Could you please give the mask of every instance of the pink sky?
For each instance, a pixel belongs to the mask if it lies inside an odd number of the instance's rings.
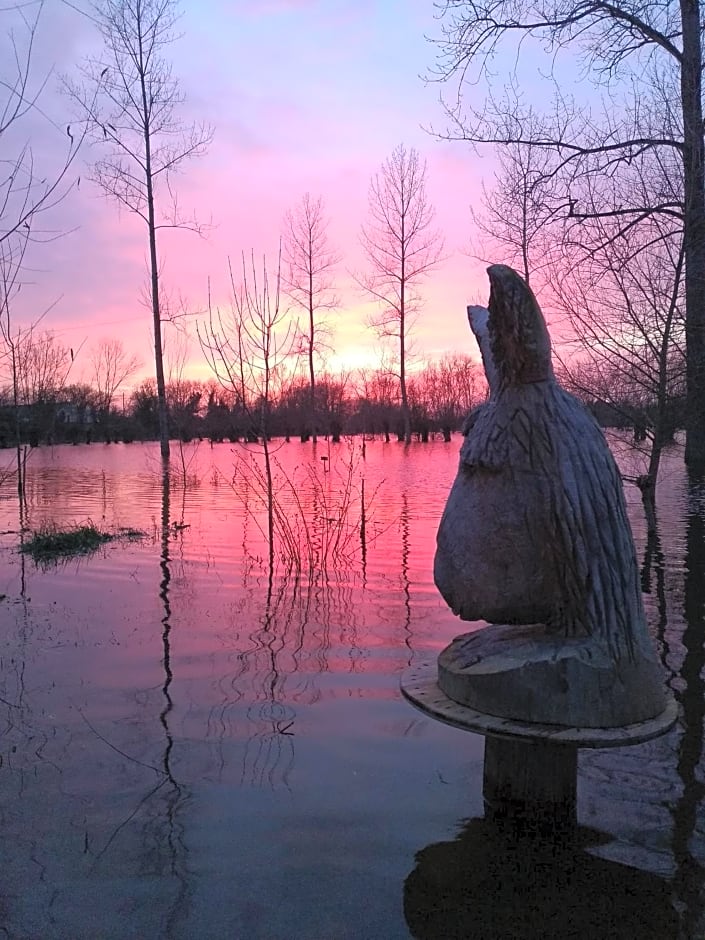
[[[413,336],[418,357],[436,357],[449,350],[476,353],[465,319],[465,304],[487,299],[484,266],[467,256],[472,234],[469,208],[477,200],[483,176],[490,179],[493,167],[490,153],[481,159],[463,144],[439,141],[422,128],[444,126],[438,86],[420,79],[434,63],[435,49],[424,37],[440,35],[430,0],[203,0],[185,5],[180,38],[172,47],[174,69],[187,100],[182,110],[183,121],[205,120],[214,126],[215,137],[207,155],[186,165],[177,181],[180,205],[214,225],[205,240],[186,232],[166,232],[160,241],[164,286],[196,312],[205,308],[209,278],[215,302],[227,305],[227,257],[250,251],[275,257],[284,214],[307,192],[323,197],[330,220],[330,239],[343,257],[336,278],[342,308],[331,315],[334,352],[331,368],[378,362],[380,344],[365,322],[372,308],[349,274],[365,267],[357,236],[366,217],[369,180],[398,143],[415,148],[428,163],[427,187],[446,246],[446,259],[423,285],[423,304]],[[150,317],[140,300],[146,277],[146,230],[142,222],[102,196],[86,176],[93,151],[87,147],[75,167],[81,181],[46,221],[65,236],[33,249],[26,284],[15,306],[16,321],[25,324],[50,304],[56,304],[42,324],[75,350],[82,346],[74,378],[88,377],[88,349],[96,339],[118,337],[144,358],[146,376],[152,371]],[[57,130],[36,114],[22,126],[45,173],[65,145],[64,129],[71,117],[71,102],[54,91],[57,74],[70,73],[87,52],[98,49],[92,23],[73,8],[48,0],[41,20],[35,67],[36,81],[54,69],[42,101]],[[208,374],[196,341],[192,338],[187,349],[193,376]]]

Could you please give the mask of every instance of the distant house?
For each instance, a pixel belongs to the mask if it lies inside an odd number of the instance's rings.
[[[81,405],[71,402],[67,402],[56,405],[55,419],[57,423],[72,425],[90,425],[94,423],[95,419],[93,408],[89,405]]]

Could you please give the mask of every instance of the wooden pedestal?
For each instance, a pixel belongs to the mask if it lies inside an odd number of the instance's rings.
[[[577,728],[524,722],[481,713],[450,699],[437,686],[437,662],[431,661],[411,668],[401,677],[401,692],[412,704],[428,715],[460,729],[485,735],[485,748],[483,794],[487,818],[500,822],[510,822],[524,829],[561,829],[575,825],[577,812],[577,754],[580,747],[598,748],[624,746],[649,740],[668,731],[677,720],[677,705],[672,696],[668,696],[666,707],[661,714],[650,720],[614,728]]]

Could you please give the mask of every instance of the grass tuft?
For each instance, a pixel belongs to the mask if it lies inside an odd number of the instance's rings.
[[[61,528],[54,523],[45,523],[38,529],[33,531],[28,539],[20,547],[20,551],[31,556],[35,562],[49,562],[76,555],[85,555],[93,553],[103,544],[119,538],[134,539],[143,537],[143,533],[130,529],[121,529],[116,533],[101,531],[92,522],[81,525],[75,525],[68,528]]]

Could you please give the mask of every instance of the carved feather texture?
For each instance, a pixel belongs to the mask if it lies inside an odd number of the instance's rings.
[[[600,641],[613,659],[631,658],[645,631],[636,559],[619,472],[599,426],[581,403],[552,380],[520,386],[510,384],[493,400],[474,413],[476,419],[461,449],[461,471],[471,474],[501,474],[526,494],[525,536],[542,558],[554,587],[548,613],[551,625],[570,637],[591,636]]]
[[[553,377],[550,339],[543,316],[532,291],[513,269],[503,265],[494,265],[487,269],[490,280],[489,321],[490,347],[501,386],[522,384],[546,380]]]
[[[545,567],[552,592],[545,600],[549,624],[569,637],[591,636],[597,640],[613,659],[633,659],[637,648],[646,650],[648,643],[634,546],[626,511],[620,474],[599,425],[583,405],[556,383],[552,369],[550,337],[540,308],[528,285],[509,267],[495,264],[488,269],[491,287],[488,309],[468,307],[468,317],[483,351],[483,362],[491,364],[493,391],[490,401],[471,412],[465,426],[466,437],[460,453],[460,472],[477,476],[478,486],[497,476],[497,487],[507,487],[525,497],[524,538]]]

